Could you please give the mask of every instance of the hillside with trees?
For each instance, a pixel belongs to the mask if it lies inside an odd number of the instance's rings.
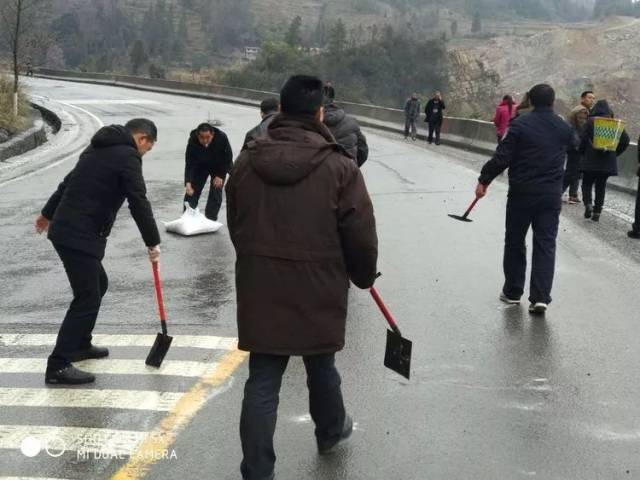
[[[640,16],[640,3],[630,0],[181,0],[38,0],[38,26],[30,31],[23,54],[24,60],[43,67],[120,73],[194,81],[223,83],[262,90],[277,90],[289,73],[297,72],[313,73],[336,82],[341,99],[398,107],[409,93],[416,90],[426,95],[436,88],[447,91],[451,113],[486,119],[496,99],[504,92],[520,94],[532,80],[556,81],[567,103],[571,103],[578,85],[586,82],[572,77],[588,70],[589,84],[613,84],[613,77],[586,65],[601,60],[588,53],[588,46],[604,42],[608,37],[594,36],[584,48],[559,48],[552,66],[545,46],[550,42],[559,45],[567,38],[589,38],[589,28],[599,29],[597,20],[610,15]],[[629,39],[625,37],[614,44],[623,57]],[[250,55],[245,55],[245,47],[253,47]]]
[[[377,39],[384,28],[391,27],[399,34],[425,38],[461,36],[479,32],[491,22],[507,22],[519,19],[530,19],[564,21],[584,20],[591,15],[589,0],[292,0],[91,0],[39,0],[40,25],[46,36],[46,48],[33,54],[35,63],[56,67],[101,71],[147,72],[152,65],[166,69],[178,67],[194,69],[233,64],[245,46],[259,46],[286,33],[293,21],[298,18],[299,43],[304,47],[327,48],[331,30],[340,19],[346,30],[346,41],[352,45],[361,45]],[[599,11],[609,10],[608,3],[622,4],[625,0],[598,0]]]

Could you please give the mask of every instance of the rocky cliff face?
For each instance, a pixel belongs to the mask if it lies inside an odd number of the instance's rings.
[[[451,50],[448,56],[448,80],[449,90],[447,94],[447,101],[449,113],[458,116],[477,118],[485,118],[484,112],[491,108],[494,98],[499,94],[498,89],[501,82],[500,75],[489,67],[484,61],[472,52],[467,52],[460,50]]]
[[[483,41],[459,43],[451,50],[451,73],[449,98],[453,97],[464,103],[459,112],[463,113],[469,108],[480,108],[474,112],[476,116],[491,120],[496,105],[504,94],[513,94],[518,101],[530,87],[538,83],[549,83],[558,91],[558,113],[563,113],[579,102],[579,94],[586,89],[594,89],[598,98],[609,100],[617,116],[627,120],[630,132],[635,136],[640,130],[640,85],[637,81],[640,70],[640,20],[625,18],[612,18],[603,23],[570,25],[549,25],[546,30],[528,36],[506,35]],[[469,85],[478,82],[479,86]]]

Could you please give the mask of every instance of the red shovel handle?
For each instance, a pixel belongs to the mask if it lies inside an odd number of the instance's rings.
[[[463,215],[463,218],[465,218],[465,220],[474,208],[480,199],[480,197],[476,197],[467,210]]]
[[[370,292],[373,298],[376,303],[389,324],[392,330],[399,335],[401,335],[400,331],[392,315],[387,308],[382,299],[375,288],[376,287],[371,287]]]
[[[157,262],[152,263],[153,268],[154,280],[156,295],[163,332],[166,334],[166,318],[163,297],[161,284],[159,270],[159,266]]]

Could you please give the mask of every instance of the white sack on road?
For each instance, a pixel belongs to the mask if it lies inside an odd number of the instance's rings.
[[[167,232],[174,233],[185,236],[190,236],[217,232],[223,225],[222,223],[207,219],[204,214],[199,211],[199,209],[194,209],[185,204],[186,209],[182,216],[177,220],[164,223]]]

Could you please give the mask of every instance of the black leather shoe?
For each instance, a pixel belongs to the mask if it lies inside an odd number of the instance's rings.
[[[353,429],[353,421],[351,417],[347,415],[345,418],[343,429],[340,437],[336,439],[330,440],[318,440],[317,442],[318,450],[320,454],[325,454],[330,452],[336,445],[342,441],[347,439],[351,436]]]
[[[71,362],[77,362],[88,359],[95,359],[107,357],[109,355],[109,351],[107,348],[94,346],[92,344],[89,348],[77,351],[73,353],[70,359]]]
[[[585,208],[584,218],[587,219],[588,219],[592,218],[593,212],[593,207],[590,205],[586,205]]]
[[[45,384],[61,384],[74,385],[91,383],[95,381],[95,377],[94,375],[76,368],[71,365],[70,366],[56,370],[51,370],[47,369],[45,376]]]
[[[627,233],[627,234],[629,238],[636,239],[640,239],[640,231],[632,230]]]

